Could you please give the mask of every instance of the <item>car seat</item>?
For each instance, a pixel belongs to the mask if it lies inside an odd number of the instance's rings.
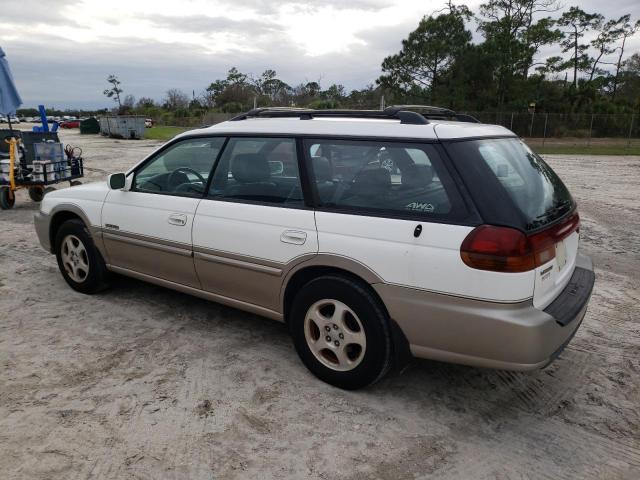
[[[386,168],[374,168],[361,171],[355,178],[350,189],[345,196],[344,204],[355,206],[372,207],[385,206],[387,196],[391,188],[391,174]]]
[[[231,168],[231,173],[236,183],[228,187],[224,196],[246,198],[250,199],[253,197],[272,197],[277,195],[277,185],[270,180],[271,176],[269,163],[265,157],[259,154],[240,154],[234,157]]]
[[[412,164],[402,169],[401,184],[403,189],[415,189],[427,187],[433,180],[433,171],[432,167],[428,165]]]

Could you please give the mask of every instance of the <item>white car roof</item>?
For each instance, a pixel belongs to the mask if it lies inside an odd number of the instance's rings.
[[[401,124],[400,120],[392,119],[325,117],[302,120],[297,117],[273,118],[263,118],[255,117],[242,120],[222,122],[209,127],[193,130],[183,133],[180,137],[208,134],[252,134],[316,135],[399,138],[424,139],[429,140],[505,136],[516,136],[513,132],[499,125],[451,121],[431,120],[426,124]]]

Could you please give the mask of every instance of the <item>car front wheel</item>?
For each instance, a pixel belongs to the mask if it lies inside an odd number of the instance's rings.
[[[385,375],[391,366],[391,335],[387,314],[365,284],[347,277],[330,275],[317,278],[306,284],[298,293],[294,299],[289,320],[290,327],[296,349],[303,362],[312,373],[325,382],[344,389],[358,389],[374,383]]]
[[[82,221],[74,219],[63,223],[58,230],[55,237],[55,250],[59,268],[65,280],[71,288],[81,293],[90,294],[102,290],[108,286],[108,273],[103,258],[95,246],[91,237],[86,227]]]

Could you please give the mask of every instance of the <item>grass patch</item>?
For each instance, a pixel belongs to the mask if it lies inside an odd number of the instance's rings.
[[[616,145],[593,145],[589,146],[571,145],[529,145],[537,154],[557,154],[590,155],[640,155],[640,146],[632,146],[628,148]]]
[[[184,132],[190,129],[185,127],[161,126],[157,126],[145,129],[144,138],[148,139],[166,141],[183,132]]]

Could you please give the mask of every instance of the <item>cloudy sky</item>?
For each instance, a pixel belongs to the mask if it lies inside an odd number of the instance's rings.
[[[151,97],[160,100],[167,89],[176,88],[198,95],[215,79],[224,77],[230,67],[237,66],[241,71],[258,75],[267,68],[274,68],[283,80],[292,85],[307,81],[320,81],[323,86],[341,82],[347,89],[360,88],[374,82],[380,73],[380,63],[384,57],[399,50],[401,40],[416,27],[421,17],[441,9],[446,0],[107,0],[0,0],[0,46],[5,50],[25,106],[35,106],[40,103],[57,108],[95,108],[113,106],[113,102],[102,95],[108,74],[118,74],[126,94]],[[630,13],[634,20],[640,17],[640,0],[584,0],[572,2],[565,0],[566,5],[580,4],[584,10],[601,12],[608,18]],[[628,53],[640,50],[640,33],[628,45]],[[466,4],[476,12],[481,0],[469,0]],[[546,56],[558,51],[545,51]]]

